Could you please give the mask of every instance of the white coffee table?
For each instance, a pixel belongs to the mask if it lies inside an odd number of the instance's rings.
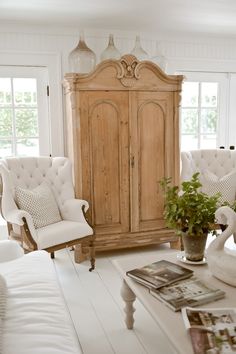
[[[228,285],[218,280],[212,276],[208,268],[207,264],[203,265],[194,265],[184,264],[177,260],[177,251],[171,251],[167,253],[158,253],[158,250],[156,254],[136,256],[125,256],[113,262],[123,278],[123,282],[121,290],[122,297],[125,302],[125,321],[128,329],[132,329],[134,322],[133,314],[135,310],[133,304],[133,303],[137,297],[163,331],[165,333],[173,347],[174,351],[180,354],[191,354],[193,351],[190,338],[184,326],[182,318],[181,312],[175,312],[170,309],[151,295],[149,294],[148,289],[126,276],[126,271],[163,259],[174,262],[191,269],[194,270],[194,274],[206,282],[225,291],[227,295],[223,299],[201,306],[202,307],[216,308],[221,307],[236,307],[236,288]]]

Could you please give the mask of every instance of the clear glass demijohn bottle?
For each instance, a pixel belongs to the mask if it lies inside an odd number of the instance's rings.
[[[107,47],[101,54],[101,62],[102,60],[111,59],[120,59],[121,55],[121,54],[117,48],[115,47],[114,42],[113,34],[110,34],[109,37],[109,42]]]
[[[94,69],[96,64],[96,56],[94,52],[89,48],[85,42],[84,38],[84,34],[85,33],[81,32],[79,42],[75,49],[70,52],[69,57],[69,67],[71,72],[78,73],[88,73]]]
[[[135,45],[132,51],[131,50],[131,54],[132,54],[139,60],[147,60],[149,57],[147,52],[143,49],[141,45],[140,36],[136,36]]]
[[[165,73],[167,66],[167,60],[165,56],[164,56],[160,50],[159,45],[158,41],[157,43],[156,41],[156,49],[154,57],[152,57],[152,61],[154,61]]]

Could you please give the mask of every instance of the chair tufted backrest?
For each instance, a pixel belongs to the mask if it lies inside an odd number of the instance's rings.
[[[200,150],[185,151],[181,152],[181,160],[182,164],[181,175],[181,180],[183,181],[191,179],[193,173],[198,172],[202,173],[203,171],[207,170],[213,173],[220,178],[229,173],[234,169],[236,169],[236,150],[216,149],[202,149]]]
[[[14,196],[14,188],[17,186],[27,189],[32,189],[38,186],[43,182],[46,182],[52,190],[57,201],[59,208],[63,205],[66,200],[74,198],[74,189],[72,179],[72,174],[71,163],[68,158],[62,157],[21,157],[17,158],[14,157],[1,160],[1,161],[8,171],[10,177],[10,181],[13,194]]]

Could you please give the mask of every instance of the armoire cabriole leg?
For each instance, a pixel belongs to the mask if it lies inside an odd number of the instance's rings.
[[[133,314],[135,311],[135,307],[134,309],[133,302],[135,301],[136,297],[132,290],[130,289],[125,280],[123,280],[123,282],[121,290],[121,295],[125,303],[125,307],[124,309],[126,316],[125,320],[127,328],[129,329],[133,329],[134,319]]]

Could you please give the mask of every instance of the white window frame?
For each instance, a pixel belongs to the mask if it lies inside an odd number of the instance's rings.
[[[0,51],[0,66],[11,66],[34,67],[42,67],[47,68],[48,72],[48,80],[50,93],[48,101],[49,103],[49,118],[51,149],[51,156],[64,156],[64,146],[63,123],[62,94],[61,77],[62,73],[61,68],[61,54],[52,52],[48,53],[36,52],[31,52],[23,51],[25,52],[13,51]]]
[[[8,66],[0,66],[0,77],[11,78],[32,78],[36,79],[37,87],[37,103],[38,117],[39,155],[51,155],[51,146],[49,116],[49,112],[47,92],[48,80],[48,75],[47,68],[43,67],[30,67]],[[17,138],[11,137],[15,140]],[[13,142],[16,144],[16,141]]]
[[[186,71],[182,71],[181,74],[185,76],[185,81],[196,82],[215,82],[219,84],[218,89],[218,106],[217,104],[218,112],[217,131],[216,133],[217,137],[216,143],[216,147],[223,146],[229,146],[229,111],[228,107],[229,93],[229,77],[227,73],[198,72]],[[181,139],[181,125],[180,127],[180,141]],[[180,72],[177,73],[180,74]]]
[[[227,141],[229,146],[231,145],[236,147],[236,99],[235,101],[236,93],[236,73],[228,73],[229,83],[228,88],[229,92],[228,99],[228,141]]]

